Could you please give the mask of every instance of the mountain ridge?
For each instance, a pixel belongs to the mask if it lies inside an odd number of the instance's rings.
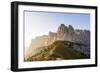
[[[34,51],[38,48],[44,46],[48,46],[56,41],[60,40],[61,41],[67,41],[81,44],[85,44],[81,46],[75,44],[73,45],[73,49],[74,49],[83,53],[88,56],[90,56],[90,32],[91,31],[87,30],[74,29],[72,25],[66,26],[63,24],[61,24],[58,28],[56,32],[49,32],[48,35],[39,36],[38,38],[32,39],[31,44],[29,47],[29,51],[26,51],[28,52],[24,55],[26,56],[27,55],[32,56]]]
[[[58,60],[71,59],[84,59],[89,58],[89,57],[82,53],[78,51],[74,50],[72,45],[74,44],[78,44],[76,43],[75,43],[67,41],[55,41],[55,42],[48,46],[38,48],[39,50],[36,54],[30,57],[26,60],[24,61],[43,61],[54,60]],[[81,43],[80,45],[82,45]]]

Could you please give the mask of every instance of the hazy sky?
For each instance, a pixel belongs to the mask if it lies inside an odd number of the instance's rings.
[[[36,37],[37,36],[45,35],[46,34],[47,36],[48,32],[53,31],[51,32],[56,32],[59,25],[61,24],[65,24],[67,27],[70,23],[75,29],[90,29],[90,15],[88,14],[71,13],[61,13],[47,12],[39,12],[25,11],[24,14],[25,20],[24,18],[25,28],[25,47],[29,46],[31,42],[31,39]]]

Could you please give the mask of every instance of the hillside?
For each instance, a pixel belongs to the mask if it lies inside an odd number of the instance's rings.
[[[31,56],[24,61],[41,61],[54,60],[61,60],[66,59],[64,60],[73,59],[83,59],[90,58],[88,57],[82,53],[73,49],[73,46],[75,43],[67,41],[55,41],[55,42],[49,45],[50,46],[46,46],[38,48],[37,47],[38,51],[35,55]]]

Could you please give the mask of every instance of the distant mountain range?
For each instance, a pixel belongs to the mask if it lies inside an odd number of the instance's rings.
[[[31,43],[27,50],[25,52],[25,61],[29,61],[40,60],[47,60],[52,59],[50,60],[57,59],[55,58],[50,56],[50,51],[54,50],[52,49],[58,46],[60,47],[59,44],[57,44],[55,45],[53,44],[56,42],[60,43],[61,46],[60,50],[65,51],[67,52],[64,53],[66,54],[64,57],[64,55],[61,57],[57,57],[58,60],[59,59],[73,59],[77,58],[75,59],[80,58],[80,59],[83,58],[89,58],[90,56],[90,31],[88,30],[74,29],[71,25],[67,26],[66,26],[63,24],[62,24],[58,27],[57,32],[49,32],[48,35],[37,36],[37,37],[31,40]],[[45,53],[46,53],[46,55],[47,57],[47,53],[46,52],[49,52],[48,53],[48,58],[44,59],[46,58],[42,59],[44,58],[40,56],[45,55]],[[54,45],[52,48],[51,49],[51,50],[47,48],[51,46],[50,45]],[[73,44],[68,48],[68,42],[69,43]],[[61,44],[65,44],[63,43],[64,41],[67,45],[61,45]],[[71,52],[69,55],[67,51],[69,51],[68,50]],[[74,53],[74,56],[69,56],[70,55],[73,54]],[[62,55],[60,52],[58,53],[61,55]],[[72,49],[69,50],[69,48],[70,48]],[[76,51],[73,52],[73,50],[74,50]],[[55,49],[56,51],[57,49],[57,48]],[[47,50],[47,51],[45,51],[43,50]],[[79,55],[79,56],[77,55],[78,53]],[[68,54],[68,56],[66,55]],[[66,50],[65,49],[66,47]],[[41,52],[42,51],[44,52]]]

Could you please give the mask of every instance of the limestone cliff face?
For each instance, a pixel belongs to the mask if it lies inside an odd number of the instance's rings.
[[[32,47],[33,45],[35,49],[35,45],[37,49],[37,47],[46,46],[53,43],[53,42],[57,40],[68,41],[73,42],[80,43],[88,45],[90,44],[90,31],[88,30],[84,30],[74,29],[70,24],[68,27],[63,24],[62,24],[58,27],[57,32],[49,32],[48,35],[44,35],[39,37],[37,37],[34,39],[32,39],[30,47],[31,46]]]
[[[81,46],[81,47],[76,45],[72,46],[77,50],[80,51],[88,55],[90,54],[90,31],[88,30],[84,30],[74,29],[71,25],[67,26],[66,26],[63,24],[62,24],[58,27],[57,32],[49,32],[48,35],[44,35],[39,37],[37,37],[34,39],[32,39],[31,44],[29,48],[29,52],[30,50],[33,54],[33,50],[35,50],[35,49],[40,47],[47,46],[58,40],[63,41],[68,41],[78,43],[80,43],[86,46]]]
[[[57,33],[51,32],[49,32],[48,39],[48,44],[52,44],[53,42],[57,40]]]
[[[62,24],[58,27],[57,34],[57,40],[68,41],[76,43],[84,44],[80,46],[79,45],[75,45],[73,46],[75,50],[80,51],[83,53],[84,53],[89,56],[90,54],[90,31],[88,30],[84,30],[74,29],[70,24],[68,27],[63,24]]]
[[[68,27],[63,24],[61,24],[58,29],[57,34],[57,40],[69,41],[78,43],[87,44],[89,45],[90,41],[90,31],[88,30],[80,30],[76,29],[76,31],[70,24]]]
[[[57,40],[70,41],[72,41],[73,40],[74,30],[72,26],[70,24],[68,27],[63,24],[62,24],[58,27],[57,34]]]

